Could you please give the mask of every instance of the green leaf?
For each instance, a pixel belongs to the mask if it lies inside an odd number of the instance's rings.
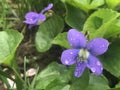
[[[58,34],[52,42],[54,44],[59,45],[66,48],[70,48],[71,47],[68,42],[67,39],[67,32],[62,33]]]
[[[89,85],[87,89],[85,90],[105,90],[109,89],[108,83],[107,79],[103,76],[96,76],[92,74],[91,73],[90,78]]]
[[[23,35],[20,33],[14,30],[4,30],[6,31],[1,31],[0,34],[0,65],[1,63],[6,64],[10,66],[12,65],[13,60],[15,53],[16,50],[23,38]]]
[[[120,4],[120,0],[106,0],[106,4],[109,6],[107,7],[114,8],[118,5]]]
[[[55,80],[49,84],[46,89],[47,90],[69,90],[70,87],[71,86],[65,83],[62,83],[62,82],[58,80]]]
[[[69,90],[70,86],[71,85],[67,85],[61,88],[63,89],[60,90]],[[57,90],[60,88],[56,89]]]
[[[59,82],[61,86],[62,83],[62,85],[66,83],[68,83],[69,79],[70,81],[70,76],[71,74],[69,70],[68,72],[68,68],[67,70],[66,66],[53,62],[52,64],[51,62],[50,66],[49,64],[47,68],[46,68],[41,72],[39,72],[41,73],[37,75],[36,82],[35,81],[36,85],[35,89],[39,90],[40,89],[46,89],[47,87],[52,88],[54,87],[52,86],[57,86]]]
[[[38,32],[36,34],[35,41],[36,47],[39,52],[44,52],[48,50],[51,46],[52,44],[51,43],[54,38],[63,30],[64,24],[62,19],[61,18],[61,17],[55,15],[40,25],[39,28]]]
[[[119,43],[120,39],[115,39],[117,40],[113,40],[115,41],[111,43],[108,50],[105,54],[100,57],[101,60],[105,69],[115,76],[119,78],[120,76],[120,41]]]
[[[70,85],[62,85],[60,86],[56,86],[51,89],[47,89],[50,90],[70,90]]]
[[[81,77],[77,78],[78,77],[73,77],[73,80],[71,81],[72,83],[70,89],[71,90],[86,90],[87,87],[89,83],[89,76],[88,69],[86,69],[82,75]]]
[[[112,30],[114,28],[117,29],[118,29],[117,20],[117,19],[120,15],[120,14],[110,9],[101,9],[95,12],[91,15],[90,16],[85,23],[83,30],[84,34],[87,30],[88,31],[90,32],[90,39],[92,39],[98,37],[106,37],[104,38],[108,37],[107,38],[111,36],[113,35],[108,36],[110,35],[106,33],[109,33],[114,32],[115,33],[120,31],[116,30],[114,31]],[[114,24],[112,23],[117,22]],[[111,27],[113,28],[111,29]]]
[[[106,89],[109,90],[120,90],[120,88],[112,88],[110,89]]]
[[[65,20],[67,24],[74,28],[78,30],[82,30],[83,26],[84,23],[87,17],[87,13],[86,15],[82,10],[71,5],[66,3],[65,5],[66,7],[67,12],[66,10],[66,15]]]
[[[114,20],[110,25],[110,29],[109,27],[104,36],[106,38],[107,38],[115,36],[119,34],[120,34],[120,19],[118,19]]]
[[[95,9],[100,6],[104,4],[104,0],[61,0],[65,3],[68,3],[72,5],[77,8],[79,8],[85,11],[86,12],[87,12],[92,9]]]

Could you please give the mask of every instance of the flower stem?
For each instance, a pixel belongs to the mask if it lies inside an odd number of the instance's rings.
[[[18,66],[15,60],[14,61],[14,62],[12,66],[13,72],[14,70],[15,78],[15,79],[17,90],[22,90],[24,82],[21,76],[20,75],[20,69],[19,71]]]

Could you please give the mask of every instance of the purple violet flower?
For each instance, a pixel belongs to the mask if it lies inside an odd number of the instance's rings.
[[[74,73],[74,76],[79,77],[81,76],[86,67],[88,67],[95,75],[99,75],[102,74],[103,68],[102,64],[101,63],[96,56],[100,55],[106,52],[108,48],[109,44],[109,43],[106,39],[100,38],[96,38],[87,43],[86,42],[86,37],[80,32],[74,29],[70,29],[68,33],[68,36],[67,36],[69,44],[72,46],[72,49],[70,49],[63,51],[61,58],[61,60],[62,64],[67,65],[77,64],[76,65],[76,69]]]
[[[29,24],[29,28],[31,28],[36,25],[38,25],[42,22],[46,20],[46,15],[45,17],[44,12],[50,10],[53,6],[53,4],[51,3],[39,13],[33,12],[29,12],[25,15],[25,19],[26,19],[24,22],[24,23]]]

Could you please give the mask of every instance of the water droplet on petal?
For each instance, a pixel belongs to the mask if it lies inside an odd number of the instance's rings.
[[[30,18],[29,20],[32,21],[34,20]]]
[[[102,64],[99,62],[95,63],[99,66]]]
[[[79,74],[79,73],[77,70],[74,74],[77,78]]]
[[[73,54],[73,52],[70,52],[70,54]]]
[[[65,60],[65,64],[68,64],[69,63],[68,60]]]
[[[92,72],[95,72],[97,70],[95,68],[91,68]]]

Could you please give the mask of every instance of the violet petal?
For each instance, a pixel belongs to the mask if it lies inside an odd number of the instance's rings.
[[[24,22],[27,24],[33,24],[37,23],[39,15],[40,14],[38,14],[34,12],[30,12],[26,14],[25,17],[26,20]]]
[[[70,49],[63,51],[61,58],[61,60],[62,64],[66,65],[70,65],[74,64],[77,60],[77,56],[78,56],[79,49]]]
[[[82,75],[86,67],[86,63],[84,62],[78,62],[76,65],[76,69],[74,73],[74,76],[79,77]]]
[[[102,74],[103,68],[103,67],[100,61],[94,56],[90,55],[88,59],[87,66],[95,75],[99,75]]]
[[[92,40],[88,43],[87,48],[91,53],[91,54],[96,55],[94,56],[100,55],[106,52],[108,48],[109,44],[109,43],[106,39],[100,38],[96,38]]]
[[[80,32],[74,29],[70,29],[68,32],[68,37],[67,35],[68,41],[73,48],[80,48],[78,49],[83,48],[86,46],[86,37]]]
[[[39,14],[37,25],[46,20],[46,16],[43,14]]]
[[[53,4],[51,2],[47,7],[43,9],[40,13],[44,13],[46,11],[50,10],[53,6]]]

